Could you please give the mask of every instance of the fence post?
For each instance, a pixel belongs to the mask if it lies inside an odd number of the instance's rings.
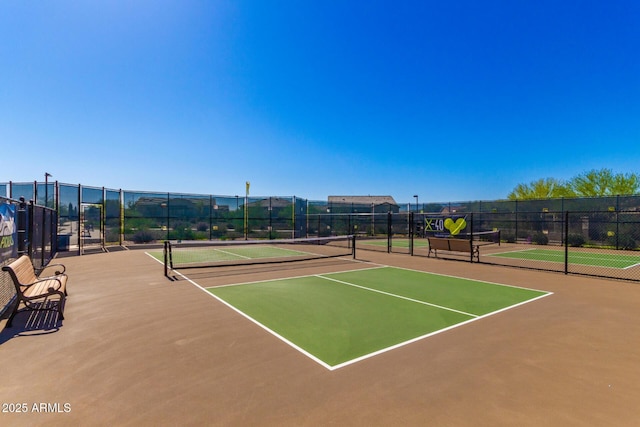
[[[518,201],[516,198],[515,203],[515,231],[514,242],[517,243],[518,241]]]
[[[170,238],[170,194],[168,191],[167,195],[166,208],[166,228],[167,232],[166,235],[166,239],[169,240]]]
[[[564,274],[568,274],[568,258],[569,246],[568,241],[569,219],[569,211],[565,211],[565,228],[564,232],[565,252],[565,263]]]
[[[412,257],[414,254],[414,226],[415,228],[414,219],[414,214],[413,212],[409,212],[409,252]]]
[[[474,220],[474,214],[475,213],[471,212],[470,225],[470,244],[472,248],[473,248],[473,244]],[[473,249],[470,252],[470,262],[473,263]]]
[[[50,237],[51,239],[51,251],[49,255],[49,260],[53,259],[54,255],[58,253],[58,227],[57,229],[58,221],[58,206],[56,203],[56,209],[52,212]]]
[[[296,198],[294,195],[292,198],[292,219],[291,217],[292,223],[292,238],[295,239],[296,235]],[[272,213],[270,211],[270,223],[271,221],[271,217]]]
[[[45,263],[45,257],[46,239],[45,234],[46,236],[46,221],[47,211],[46,207],[42,209],[42,213],[41,234],[42,232],[41,241],[41,255],[40,260],[41,262],[40,267],[44,267]]]
[[[18,250],[18,256],[24,255],[27,251],[25,248],[27,236],[26,237],[27,229],[26,227],[27,223],[27,218],[26,203],[24,197],[20,197],[20,203],[18,204],[17,217],[17,228]]]
[[[392,215],[391,211],[389,211],[387,217],[387,252],[390,253],[392,252]]]
[[[214,205],[213,203],[213,195],[209,195],[209,240],[213,240],[213,234],[212,236],[213,226]]]
[[[33,200],[29,200],[29,207],[27,211],[27,251],[30,258],[33,259],[33,247],[34,225],[34,208],[35,204]]]
[[[620,203],[619,199],[620,197],[618,194],[616,197],[616,230],[615,234],[616,240],[616,250],[620,249],[619,240],[619,219]]]

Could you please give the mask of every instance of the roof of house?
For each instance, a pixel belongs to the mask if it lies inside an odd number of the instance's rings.
[[[328,196],[328,202],[339,203],[367,204],[373,204],[377,205],[384,204],[388,204],[397,206],[396,202],[392,196],[367,196]]]

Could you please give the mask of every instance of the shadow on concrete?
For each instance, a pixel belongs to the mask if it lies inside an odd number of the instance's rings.
[[[58,312],[48,310],[20,312],[14,318],[11,327],[6,327],[9,315],[14,307],[10,307],[5,314],[0,324],[3,328],[0,332],[0,345],[14,338],[43,335],[54,333],[60,330],[62,324],[62,320]]]

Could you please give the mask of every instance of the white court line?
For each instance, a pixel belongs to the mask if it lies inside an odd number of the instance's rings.
[[[449,311],[454,312],[475,318],[480,316],[469,313],[442,306],[411,298],[374,289],[359,285],[348,282],[335,279],[321,275],[313,275],[316,277],[358,288],[373,292],[374,292],[393,297],[406,300],[417,303]]]
[[[513,250],[509,251],[497,252],[489,254],[485,254],[484,256],[498,256],[503,254],[518,253],[524,252],[533,251],[537,250],[539,248],[526,248],[528,249]]]
[[[624,267],[618,267],[601,264],[594,265],[586,264],[580,264],[570,261],[580,259],[605,263],[611,260],[616,255],[612,254],[590,253],[576,251],[569,251],[569,264],[578,265],[589,267],[615,269],[619,270],[620,269],[625,270],[633,267],[640,266],[640,262]],[[546,263],[564,263],[564,250],[560,250],[541,248],[530,248],[526,249],[487,254],[483,256],[489,257],[499,257],[504,254],[517,253],[532,251],[542,251],[543,254],[551,254],[556,255],[562,259],[557,260],[528,258],[513,258],[517,260],[541,262]]]
[[[496,311],[464,321],[436,331],[417,337],[377,351],[370,353],[340,364],[332,366],[330,369],[331,371],[336,370],[361,361],[384,353],[401,347],[421,340],[456,328],[499,313],[551,295],[553,293],[548,293],[532,299],[511,306],[505,307]]]
[[[305,278],[309,277],[313,277],[315,275],[302,275],[298,276],[290,276],[282,278],[278,278],[261,280],[237,283],[222,285],[213,286],[205,289],[211,289],[227,287],[236,286],[255,284],[266,283],[277,281],[291,280]],[[381,265],[367,268],[349,270],[332,272],[332,274],[343,273],[357,272],[370,270],[384,268],[387,266]]]
[[[214,251],[216,251],[229,255],[246,259],[253,259],[250,257],[246,256],[230,252],[222,250],[223,249],[214,249]]]
[[[215,299],[230,308],[234,311],[282,341],[289,345],[303,354],[329,370],[332,370],[332,367],[326,363],[282,336],[256,320],[207,290],[207,289],[188,277],[176,270],[171,270],[176,274],[197,288],[201,290],[211,297]],[[144,252],[153,259],[163,264],[165,264],[148,253]],[[276,280],[283,280],[281,279],[273,279]]]
[[[543,291],[538,289],[506,284],[478,279],[470,278],[439,273],[428,272],[426,271],[408,268],[392,266],[370,262],[368,263],[382,267],[397,269],[415,272],[433,276],[439,276],[470,281],[488,284],[506,287],[516,288],[521,289],[539,292],[549,292],[547,291]],[[554,292],[550,292],[551,294]]]
[[[485,314],[480,316],[467,314],[473,318],[450,326],[376,351],[336,365],[330,365],[298,346],[292,342],[215,295],[194,281],[178,271],[174,270],[172,271],[188,282],[223,304],[282,341],[325,368],[330,371],[336,370],[384,353],[421,340],[453,329],[484,318],[537,300],[553,294],[552,292],[548,292],[535,298]],[[520,287],[497,283],[460,277],[427,272],[405,268],[388,266],[383,264],[369,263],[376,266],[370,268],[364,269],[351,270],[346,272],[367,270],[381,268],[394,268],[422,273],[435,276],[441,276],[473,281],[502,286],[507,286],[516,288]],[[245,284],[252,284],[275,281],[288,280],[286,279],[272,279],[268,280],[242,283]],[[338,280],[316,275],[297,276],[297,278],[312,277],[318,277],[339,282]],[[150,257],[161,264],[165,264],[151,255],[145,252]],[[222,286],[235,286],[241,284],[234,284]],[[369,290],[383,293],[385,292],[370,289]],[[401,298],[410,299],[406,297],[396,296]],[[422,301],[425,305],[431,305]],[[351,285],[353,286],[362,287],[358,285]],[[416,302],[420,302],[419,300],[413,300]]]

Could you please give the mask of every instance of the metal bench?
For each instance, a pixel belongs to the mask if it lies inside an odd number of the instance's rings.
[[[454,238],[434,237],[428,237],[429,248],[428,257],[433,253],[436,258],[439,250],[453,252],[458,252],[469,253],[471,263],[475,260],[479,263],[479,250],[478,245],[474,245],[471,240]]]
[[[51,264],[47,266],[37,275],[30,258],[25,255],[21,255],[18,259],[7,265],[2,267],[2,270],[9,273],[16,289],[17,297],[12,314],[9,318],[6,326],[11,327],[14,317],[19,313],[25,311],[42,311],[40,310],[56,311],[59,313],[60,319],[64,319],[63,312],[64,305],[67,294],[66,285],[68,276],[65,273],[65,266],[61,264]],[[46,276],[42,273],[51,267],[58,267],[62,270],[56,270],[54,275],[50,276]]]

